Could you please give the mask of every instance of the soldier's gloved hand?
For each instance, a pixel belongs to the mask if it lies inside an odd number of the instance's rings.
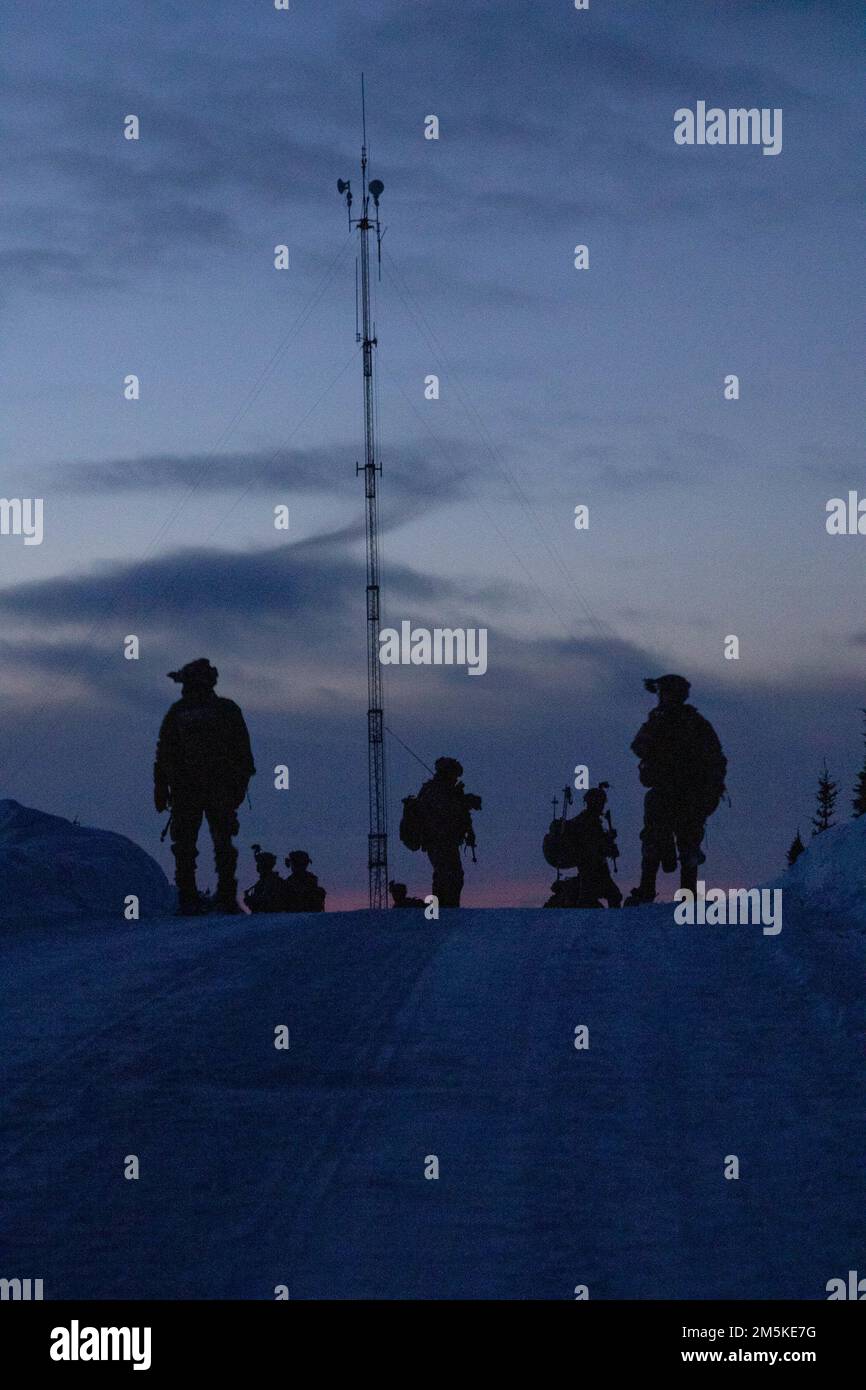
[[[163,786],[155,786],[154,791],[154,802],[157,813],[163,814],[170,806],[170,794]]]

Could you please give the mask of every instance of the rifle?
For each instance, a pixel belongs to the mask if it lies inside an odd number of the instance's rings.
[[[473,863],[478,864],[475,852],[477,841],[471,818],[471,810],[481,810],[482,804],[481,797],[476,794],[465,793],[464,783],[461,781],[456,784],[456,788],[463,799],[464,807],[469,824],[464,836],[462,843],[470,849]]]
[[[612,823],[612,819],[610,809],[606,810],[606,819],[609,831],[613,839],[615,846],[616,832]],[[613,851],[609,856],[613,862],[614,870],[616,872],[618,861],[618,852],[615,847]]]
[[[605,816],[609,832],[614,842],[614,849],[607,857],[611,859],[616,870],[619,856],[618,851],[615,847],[616,832],[613,826],[611,812],[608,806]],[[609,788],[609,782],[600,782],[598,787],[606,793]]]

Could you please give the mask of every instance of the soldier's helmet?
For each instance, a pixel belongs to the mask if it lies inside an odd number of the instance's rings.
[[[389,889],[394,900],[399,901],[403,900],[407,895],[407,885],[404,883],[393,881],[389,881]]]
[[[311,862],[311,858],[307,852],[299,850],[290,852],[284,863],[293,870],[304,870]]]
[[[218,678],[218,670],[205,658],[200,658],[186,664],[177,670],[168,673],[169,678],[183,685],[212,688],[216,685]]]
[[[261,845],[255,844],[250,848],[252,848],[258,873],[263,874],[273,870],[277,862],[275,854],[262,850]]]
[[[657,693],[671,700],[683,703],[688,699],[691,686],[689,681],[680,675],[674,674],[669,674],[656,678],[645,678],[644,683],[645,688],[651,693]]]
[[[453,776],[457,778],[461,777],[464,771],[463,767],[458,760],[450,757],[439,757],[435,763],[435,771],[440,774]]]
[[[606,794],[607,783],[601,783],[596,787],[588,789],[584,795],[583,799],[587,810],[600,814],[604,809],[607,802],[607,792]]]

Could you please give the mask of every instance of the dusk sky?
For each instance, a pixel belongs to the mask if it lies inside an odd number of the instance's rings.
[[[367,801],[365,642],[361,363],[354,337],[354,252],[336,178],[358,179],[361,71],[366,74],[370,173],[385,181],[382,283],[376,285],[385,623],[488,628],[488,672],[404,666],[385,670],[385,722],[425,760],[459,756],[468,788],[483,795],[477,868],[467,865],[466,906],[541,903],[553,875],[540,854],[552,797],[579,763],[610,784],[624,890],[637,881],[642,790],[629,744],[651,705],[641,678],[675,670],[692,679],[692,701],[716,726],[729,759],[730,800],[709,822],[708,882],[750,886],[780,871],[798,824],[806,837],[823,759],[841,785],[838,817],[848,817],[866,699],[865,536],[828,536],[827,499],[866,489],[863,462],[863,9],[855,0],[592,0],[586,12],[566,0],[293,0],[285,13],[268,0],[37,2],[3,7],[3,200],[0,222],[4,498],[44,498],[44,543],[0,535],[0,795],[129,835],[171,869],[151,795],[152,756],[161,716],[179,691],[164,673],[206,655],[246,714],[258,769],[241,822],[241,886],[255,878],[249,845],[308,850],[333,907],[366,903]],[[782,109],[784,147],[676,145],[673,112],[698,105]],[[399,801],[428,775],[393,739],[388,744],[391,874],[427,892],[430,868],[398,842]],[[290,506],[289,534],[273,529],[273,507]],[[290,790],[274,790],[274,765],[290,767]],[[140,637],[140,660],[123,659],[126,635]],[[590,507],[589,530],[574,530],[575,505]],[[124,399],[124,377],[140,377],[140,400]],[[589,246],[589,270],[574,269],[575,245]],[[741,398],[725,400],[724,377],[736,373]],[[274,270],[276,245],[289,246],[289,270]],[[124,139],[126,115],[139,116],[140,139]],[[740,660],[724,659],[727,635],[739,637]],[[440,399],[424,399],[428,375],[440,376]],[[428,115],[440,119],[440,139],[423,138]],[[212,880],[210,843],[202,842],[199,864]]]

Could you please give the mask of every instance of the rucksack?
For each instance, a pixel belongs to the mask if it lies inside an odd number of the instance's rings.
[[[565,821],[558,819],[551,823],[548,833],[544,837],[542,848],[543,855],[548,864],[557,869],[577,868],[580,849],[578,841],[579,833],[575,820]]]
[[[703,815],[707,816],[715,810],[724,792],[727,762],[716,733],[711,724],[690,705],[684,705],[682,709],[663,717],[655,710],[639,732],[632,746],[640,758],[639,777],[644,786],[663,790],[695,804]]]
[[[402,843],[411,851],[421,850],[423,839],[423,822],[417,796],[410,795],[403,799],[403,811],[399,828],[399,837]]]

